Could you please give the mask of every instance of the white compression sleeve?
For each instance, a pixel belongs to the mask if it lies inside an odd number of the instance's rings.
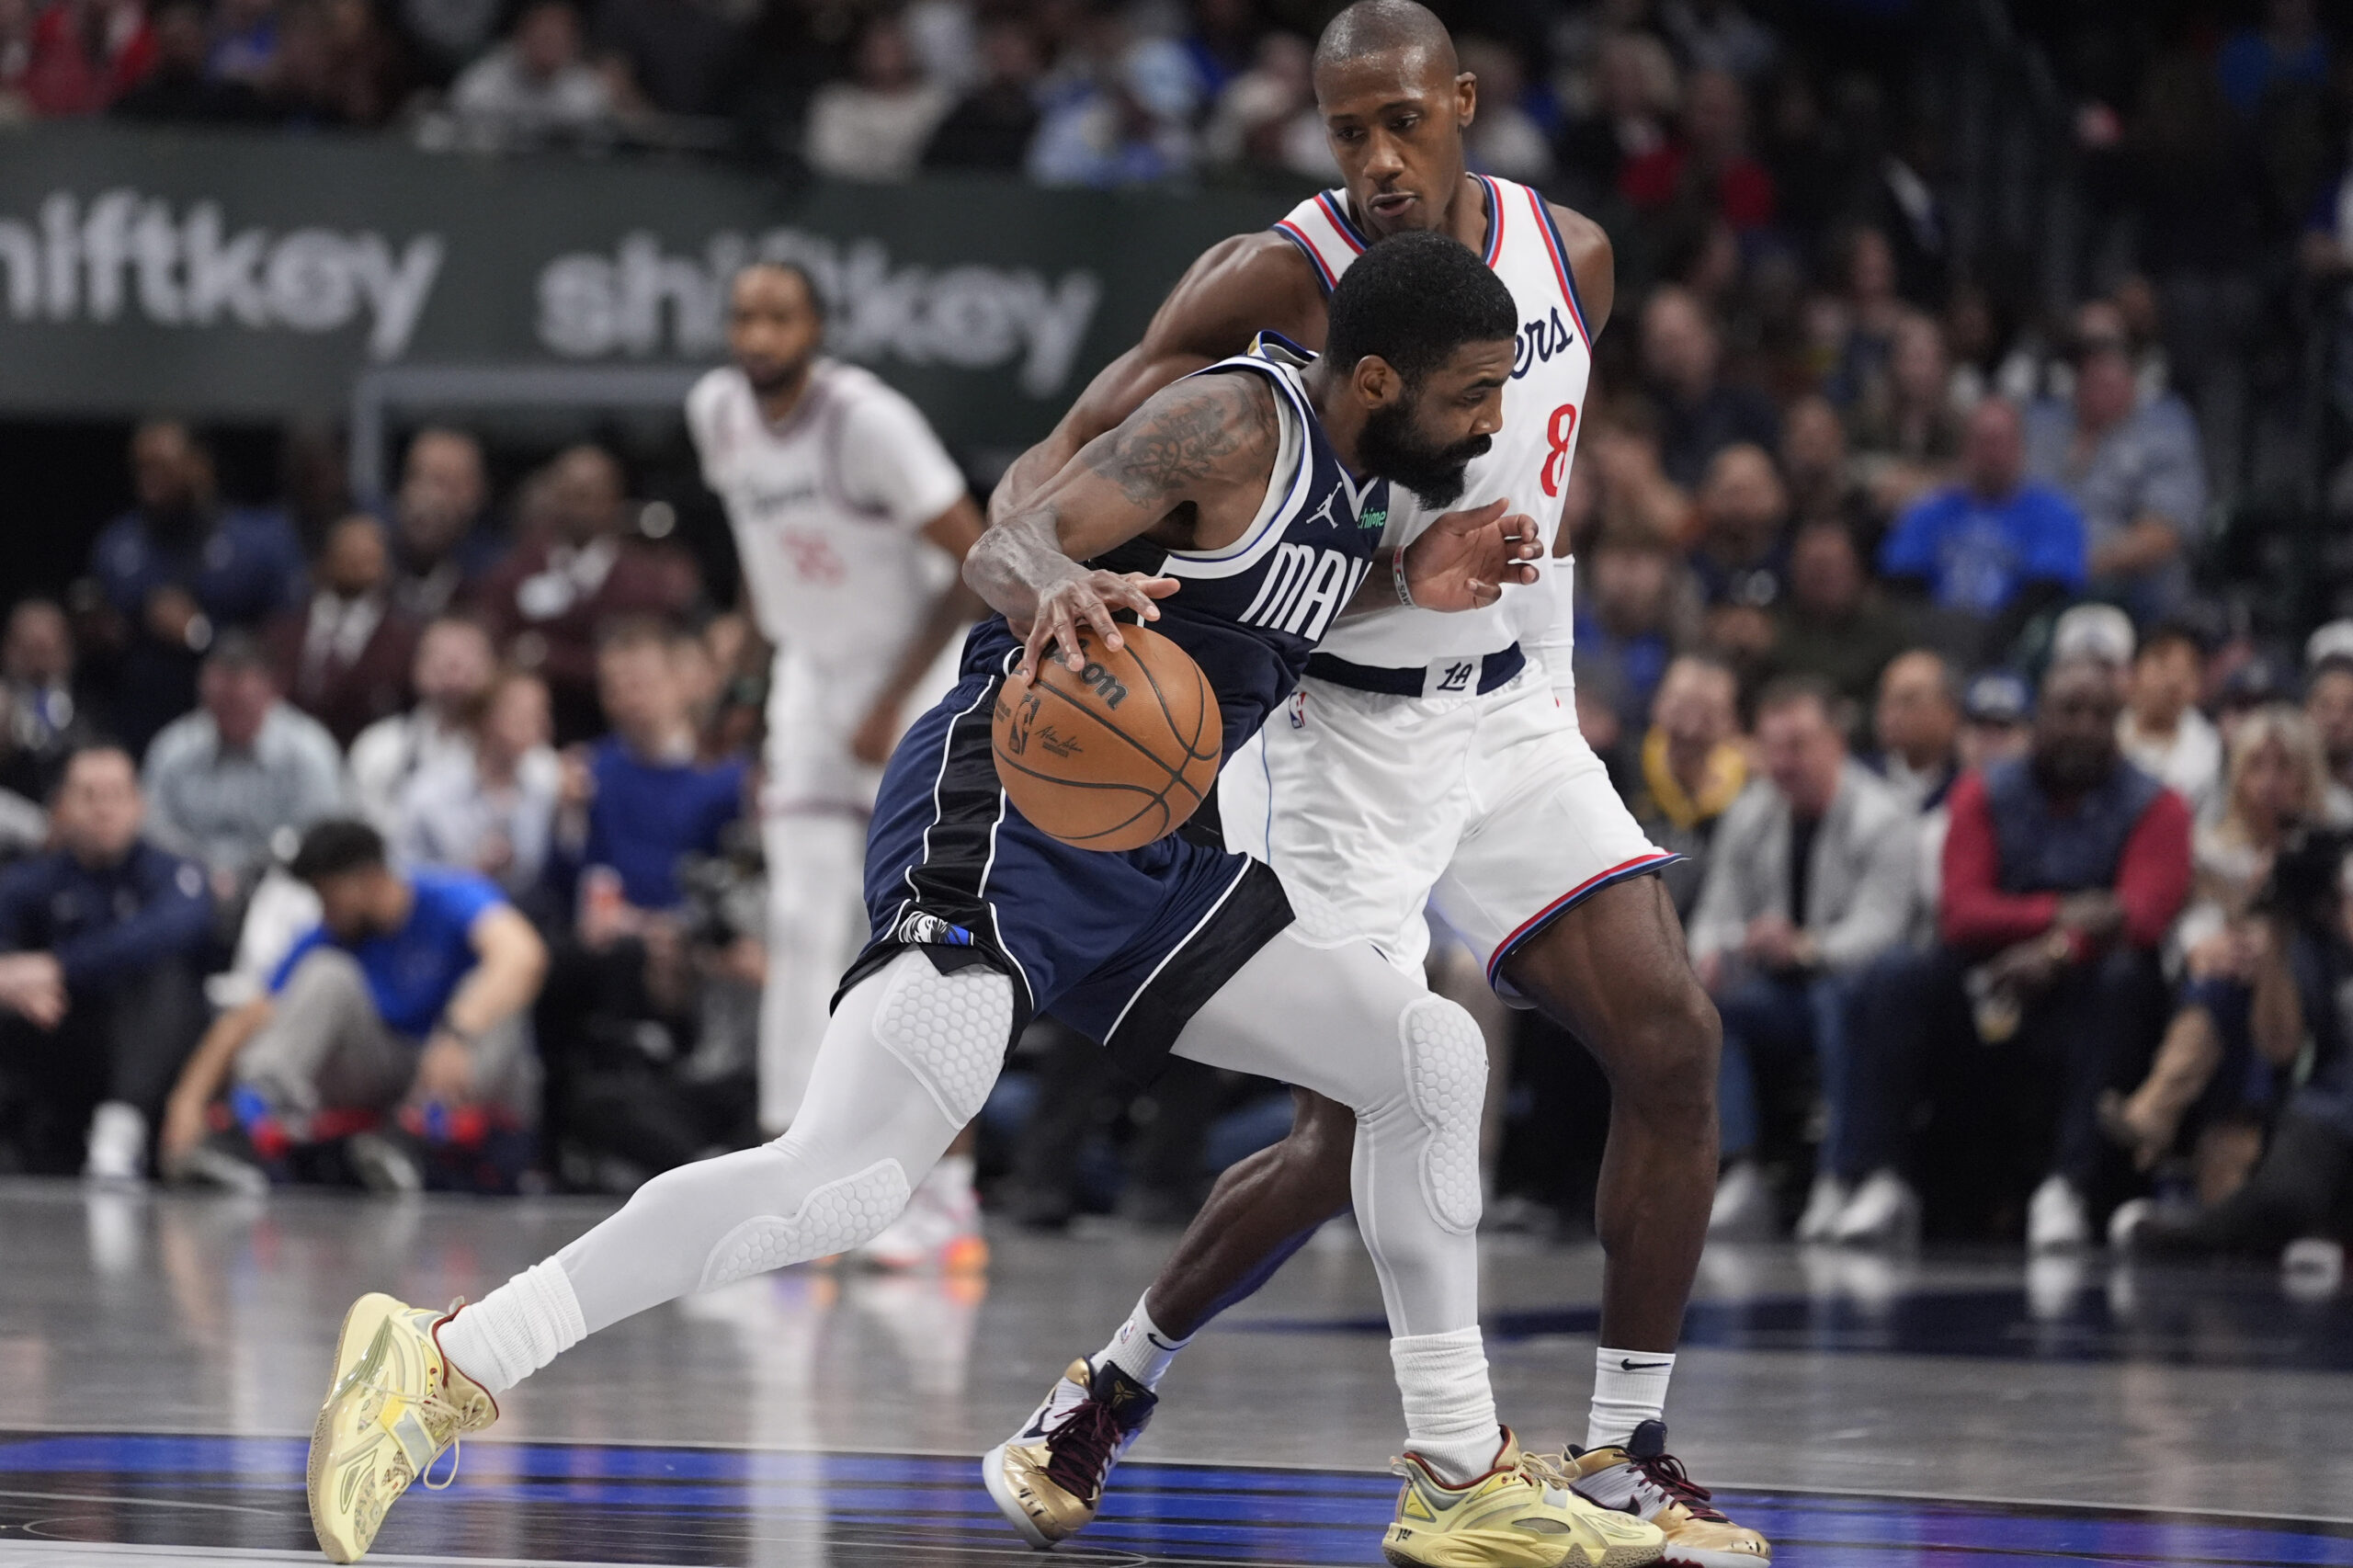
[[[910,950],[857,986],[835,1009],[792,1131],[773,1143],[675,1169],[645,1184],[624,1208],[556,1255],[574,1288],[589,1333],[668,1300],[756,1273],[847,1249],[877,1233],[904,1208],[914,1180],[931,1169],[963,1124],[941,1114],[932,1085],[884,1041],[886,1001],[902,1012],[940,981],[988,1002],[960,1020],[973,1050],[1001,1060],[1011,1013],[1011,982],[984,969],[938,976],[925,955]]]
[[[1191,1060],[1299,1085],[1352,1108],[1358,1117],[1351,1182],[1358,1221],[1380,1276],[1392,1335],[1419,1336],[1476,1327],[1477,1319],[1478,1136],[1486,1067],[1484,1042],[1470,1015],[1387,964],[1366,942],[1318,949],[1287,930],[1251,959],[1198,1013],[1178,1039],[1176,1052]]]

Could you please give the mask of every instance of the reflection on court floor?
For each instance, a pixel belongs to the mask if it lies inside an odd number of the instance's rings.
[[[1734,1515],[1775,1540],[1777,1568],[2353,1565],[2353,1295],[2259,1269],[2141,1269],[2103,1260],[1944,1251],[1901,1258],[1770,1245],[1708,1250],[1669,1411],[1676,1449]],[[711,1568],[1005,1568],[1037,1561],[988,1505],[972,1458],[1006,1436],[1071,1358],[1098,1346],[1160,1264],[1166,1235],[1112,1224],[1047,1237],[1000,1227],[985,1278],[801,1268],[745,1280],[616,1324],[507,1396],[496,1428],[466,1445],[453,1488],[402,1503],[370,1562],[710,1564]],[[433,1303],[479,1294],[591,1225],[609,1206],[573,1199],[372,1201],[291,1191],[256,1201],[0,1180],[0,1566],[317,1562],[301,1489],[303,1450],[343,1308],[363,1289]],[[1329,1232],[1187,1354],[1098,1522],[1048,1564],[1376,1564],[1400,1423],[1377,1283],[1353,1234]],[[1581,1429],[1592,1373],[1598,1249],[1489,1237],[1482,1293],[1501,1408],[1540,1448]]]
[[[731,1568],[847,1568],[903,1563],[926,1568],[1009,1563],[1030,1554],[995,1514],[969,1459],[919,1456],[757,1453],[719,1449],[478,1443],[465,1450],[460,1481],[444,1494],[409,1498],[388,1525],[371,1562],[708,1564]],[[0,1564],[81,1562],[115,1568],[197,1560],[314,1561],[302,1497],[300,1441],[181,1436],[0,1434]],[[1745,1492],[1723,1500],[1768,1534],[1785,1568],[2024,1568],[2067,1564],[2353,1564],[2353,1529],[1976,1503]],[[1103,1517],[1054,1562],[1099,1567],[1149,1562],[1284,1565],[1375,1563],[1392,1485],[1381,1475],[1260,1468],[1136,1464],[1124,1471]]]
[[[1890,1260],[1848,1254],[1800,1258],[1813,1278],[1803,1293],[1782,1289],[1691,1303],[1685,1324],[1683,1346],[1849,1355],[1889,1354],[2002,1359],[2165,1363],[2184,1366],[2299,1368],[2353,1372],[2353,1292],[2313,1293],[2277,1287],[2255,1270],[2097,1263],[2078,1256],[2034,1259],[2016,1282],[1922,1287],[1899,1281]],[[1594,1336],[1599,1324],[1598,1307],[1579,1305],[1495,1311],[1482,1315],[1490,1344],[1552,1336]],[[1223,1326],[1227,1332],[1388,1335],[1386,1320],[1371,1314],[1344,1319],[1290,1318],[1245,1310]]]

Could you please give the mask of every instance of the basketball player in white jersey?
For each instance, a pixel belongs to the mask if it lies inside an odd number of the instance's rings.
[[[860,884],[867,827],[882,769],[908,719],[925,710],[956,678],[951,644],[983,608],[956,574],[983,524],[962,476],[915,404],[867,370],[822,357],[823,305],[805,273],[791,265],[761,262],[745,269],[733,282],[729,337],[733,364],[706,374],[690,392],[685,411],[707,485],[721,497],[732,527],[746,594],[762,633],[775,650],[761,813],[769,883],[768,971],[758,1025],[758,1121],[768,1135],[783,1132],[797,1111],[825,1029],[833,988],[866,938]],[[888,1267],[972,1267],[984,1260],[966,1139],[925,1179],[901,1220],[860,1251],[866,1260]]]
[[[1665,1561],[1717,1568],[1768,1562],[1768,1543],[1715,1510],[1665,1449],[1664,1398],[1715,1186],[1718,1018],[1688,966],[1674,910],[1654,872],[1674,858],[1647,841],[1575,727],[1569,663],[1572,562],[1562,552],[1540,580],[1475,613],[1440,617],[1404,603],[1354,619],[1326,638],[1289,706],[1222,775],[1218,800],[1228,846],[1265,858],[1279,874],[1304,934],[1327,942],[1364,937],[1417,973],[1431,907],[1478,953],[1496,991],[1571,1028],[1610,1073],[1615,1096],[1596,1217],[1607,1256],[1596,1384],[1584,1438],[1552,1459],[1553,1469],[1597,1502],[1648,1517],[1666,1534]],[[1461,506],[1502,500],[1554,536],[1586,392],[1592,346],[1615,293],[1609,245],[1598,226],[1524,187],[1468,173],[1461,137],[1477,105],[1442,23],[1414,0],[1358,0],[1328,26],[1315,51],[1314,87],[1345,186],[1302,203],[1271,231],[1226,240],[1197,260],[1156,313],[1142,343],[1102,371],[1052,435],[1013,466],[991,500],[995,516],[1017,508],[1073,453],[1167,383],[1271,329],[1311,347],[1324,343],[1327,295],[1368,244],[1404,230],[1446,232],[1480,255],[1510,288],[1520,319],[1517,360],[1492,451],[1472,465]],[[1321,1222],[1348,1203],[1352,1128],[1340,1108],[1304,1093],[1289,1139],[1228,1171],[1130,1320],[1094,1359],[1153,1387],[1182,1345],[1211,1316],[1256,1289]],[[989,1457],[992,1490],[1066,1535],[1091,1517],[1115,1455],[1078,1465],[1059,1448],[1088,1445],[1082,1388],[1066,1377],[1023,1431]],[[1400,494],[1388,540],[1411,540],[1431,518]],[[1092,1474],[1074,1494],[1059,1478]]]

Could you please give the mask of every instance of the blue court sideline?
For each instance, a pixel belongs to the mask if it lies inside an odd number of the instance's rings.
[[[1003,1564],[1029,1554],[995,1517],[970,1460],[938,1457],[746,1452],[717,1449],[479,1443],[465,1449],[459,1480],[442,1495],[414,1497],[392,1517],[371,1561],[750,1565]],[[298,1440],[179,1436],[0,1434],[0,1565],[76,1555],[67,1542],[151,1548],[135,1559],[312,1556],[301,1484],[304,1445]],[[2353,1565],[2353,1527],[2275,1525],[2119,1511],[1775,1493],[1741,1493],[1723,1499],[1774,1540],[1778,1562],[1796,1568],[2044,1568],[2068,1563],[2211,1566]],[[1139,1464],[1125,1469],[1102,1519],[1054,1562],[1095,1565],[1165,1562],[1265,1565],[1375,1563],[1392,1492],[1386,1477],[1327,1471]]]

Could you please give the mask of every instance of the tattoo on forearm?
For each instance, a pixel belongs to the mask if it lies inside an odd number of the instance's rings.
[[[1172,502],[1189,485],[1211,475],[1229,457],[1270,443],[1276,435],[1272,401],[1264,389],[1241,376],[1222,375],[1201,379],[1199,392],[1168,403],[1116,433],[1113,439],[1089,455],[1089,465],[1097,473],[1117,484],[1130,502],[1140,506]]]

